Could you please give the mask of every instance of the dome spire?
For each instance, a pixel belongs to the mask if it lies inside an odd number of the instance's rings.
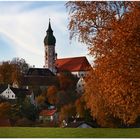
[[[50,18],[49,19],[49,23],[48,28],[46,32],[47,34],[45,38],[44,39],[44,43],[45,47],[47,45],[54,45],[55,47],[56,40],[53,34],[53,31],[51,27]]]
[[[48,28],[47,33],[52,33],[53,31],[51,27],[50,18],[49,19],[49,24]]]

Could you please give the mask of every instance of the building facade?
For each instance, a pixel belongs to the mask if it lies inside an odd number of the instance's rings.
[[[86,57],[84,56],[79,57],[63,58],[59,58],[58,60],[57,56],[57,52],[56,54],[55,49],[56,40],[53,34],[53,30],[52,30],[50,21],[49,20],[49,25],[47,31],[46,31],[47,33],[44,39],[45,53],[45,68],[49,69],[50,70],[55,74],[60,72],[67,71],[71,72],[72,74],[77,76],[78,78],[83,77],[85,77],[86,76],[88,71],[90,67],[90,65]]]
[[[55,50],[55,46],[56,40],[53,34],[53,31],[51,27],[50,20],[49,23],[48,30],[45,32],[47,33],[44,39],[45,54],[45,68],[49,69],[50,70],[54,73],[56,72],[55,65],[55,58],[56,60],[55,56],[56,58]]]
[[[76,91],[79,93],[83,93],[84,91],[84,86],[85,84],[84,77],[86,77],[88,72],[91,67],[86,57],[84,56],[77,57],[63,58],[57,58],[57,53],[56,55],[55,48],[56,40],[53,34],[53,30],[52,30],[50,21],[49,20],[49,25],[47,30],[47,34],[44,39],[45,53],[45,68],[49,69],[49,70],[55,74],[59,74],[61,72],[68,71],[70,72],[78,78],[79,78],[79,80],[76,86]]]

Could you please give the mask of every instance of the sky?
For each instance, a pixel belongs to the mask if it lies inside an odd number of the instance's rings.
[[[88,60],[91,61],[91,59],[88,55],[87,46],[75,40],[70,41],[69,37],[68,22],[69,15],[65,5],[65,1],[29,1],[16,1],[18,2],[12,1],[0,1],[0,62],[10,60],[15,57],[24,58],[31,66],[35,65],[35,67],[43,67],[45,62],[44,61],[44,46],[43,41],[46,35],[46,30],[48,29],[49,17],[51,20],[51,26],[54,32],[53,33],[56,39],[56,44],[55,48],[58,55],[58,58],[73,57],[80,56],[87,56]]]

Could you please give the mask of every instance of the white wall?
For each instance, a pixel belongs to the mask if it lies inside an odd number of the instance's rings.
[[[83,93],[84,92],[84,88],[85,82],[83,78],[81,77],[77,83],[76,87],[76,91],[79,93]]]
[[[8,87],[6,90],[1,93],[1,97],[2,96],[7,99],[16,99],[16,97],[13,91]]]
[[[75,71],[77,72],[72,72],[72,74],[77,76],[78,78],[83,77],[85,77],[87,75],[87,71]]]

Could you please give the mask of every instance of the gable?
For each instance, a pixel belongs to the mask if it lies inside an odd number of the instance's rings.
[[[15,99],[16,98],[14,92],[9,88],[8,88],[2,92],[1,95],[2,96],[8,99]]]

